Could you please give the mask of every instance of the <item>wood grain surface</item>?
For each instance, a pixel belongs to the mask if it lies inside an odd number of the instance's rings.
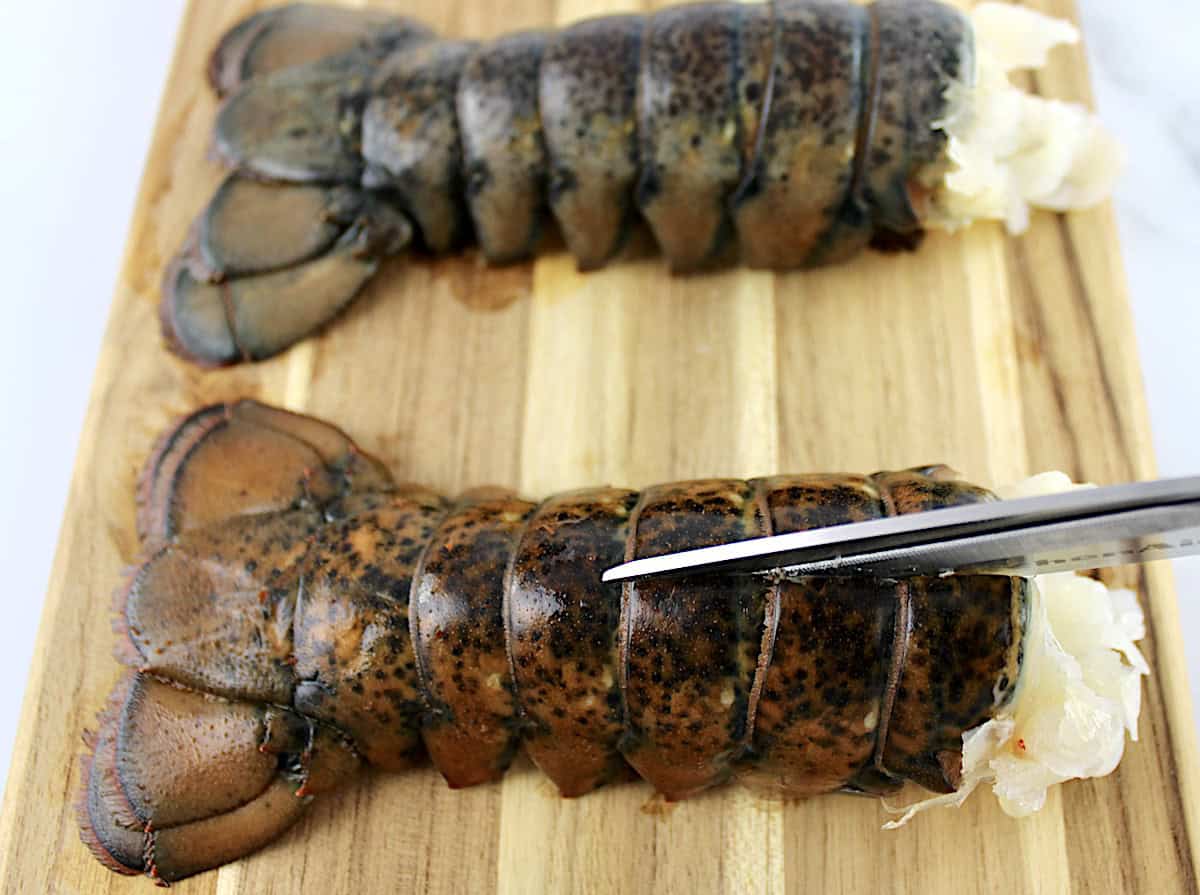
[[[484,269],[473,254],[432,263],[392,262],[329,332],[267,363],[223,372],[201,372],[164,353],[155,316],[160,272],[220,176],[205,156],[215,103],[202,79],[206,55],[221,31],[261,3],[193,0],[184,20],[138,202],[86,420],[0,819],[0,877],[7,892],[132,893],[151,885],[104,871],[79,842],[71,804],[79,784],[80,738],[118,675],[109,627],[109,596],[135,553],[133,482],[154,438],[172,418],[207,402],[246,395],[327,417],[390,463],[398,475],[450,492],[481,482],[516,486],[530,496],[603,482],[636,486],[676,478],[826,470],[864,471],[944,460],[980,483],[1000,484],[1049,467],[1102,484],[1149,477],[1155,472],[1124,278],[1110,209],[1065,217],[1036,215],[1029,233],[1014,240],[988,224],[954,237],[932,235],[919,253],[897,257],[867,256],[837,270],[782,275],[742,270],[675,279],[650,255],[584,276],[561,251],[503,271]],[[899,832],[880,832],[886,813],[876,801],[838,795],[785,805],[730,788],[669,808],[643,784],[620,785],[567,802],[523,760],[500,784],[451,793],[433,770],[373,777],[319,803],[295,829],[259,855],[177,885],[180,893],[773,892],[1196,892],[1200,845],[1200,782],[1175,603],[1168,569],[1150,565],[1105,576],[1138,588],[1148,612],[1147,653],[1155,671],[1146,688],[1141,735],[1114,776],[1056,789],[1039,816],[1009,820],[984,793],[959,810],[926,814]],[[634,0],[454,0],[426,3],[392,3],[452,35],[488,36],[507,29],[564,23],[597,12],[641,8]],[[1050,96],[1089,97],[1081,50],[1058,51],[1033,86]],[[1071,0],[1039,0],[1039,8],[1072,17]]]

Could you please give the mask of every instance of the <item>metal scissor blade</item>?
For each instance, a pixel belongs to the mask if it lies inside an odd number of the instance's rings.
[[[830,576],[857,574],[890,577],[955,573],[997,573],[1023,575],[1125,564],[1200,553],[1200,480],[1200,476],[1070,491],[1058,494],[957,507],[730,543],[635,560],[607,570],[602,579],[608,581],[708,572]]]

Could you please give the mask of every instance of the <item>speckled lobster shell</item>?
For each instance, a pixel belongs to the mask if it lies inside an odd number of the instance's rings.
[[[163,437],[142,481],[139,525],[147,553],[117,597],[118,657],[130,667],[102,716],[79,809],[84,839],[114,869],[173,879],[222,863],[261,845],[297,817],[306,798],[338,785],[363,765],[398,772],[428,756],[453,788],[498,779],[521,746],[567,797],[636,773],[669,799],[682,799],[734,778],[770,795],[795,797],[844,789],[880,795],[909,779],[938,792],[958,784],[963,732],[987,719],[1010,697],[1020,672],[1027,593],[1025,580],[992,575],[894,580],[818,578],[783,581],[711,574],[613,585],[601,583],[601,571],[624,560],[734,540],[988,500],[989,492],[952,479],[942,466],[872,475],[797,475],[671,483],[635,491],[604,486],[529,502],[500,489],[476,489],[451,502],[417,485],[394,485],[383,468],[330,425],[251,402],[198,410]]]
[[[368,10],[296,4],[259,12],[227,33],[214,54],[209,77],[225,99],[215,123],[214,152],[233,169],[166,277],[161,316],[170,345],[195,362],[213,365],[269,357],[336,314],[374,273],[380,259],[413,243],[433,252],[453,251],[474,238],[489,263],[509,263],[534,253],[552,217],[582,270],[599,267],[617,256],[640,217],[676,272],[740,261],[755,268],[789,269],[841,262],[868,246],[911,247],[919,240],[924,199],[943,174],[946,137],[936,124],[946,115],[949,86],[973,78],[972,34],[965,16],[935,0],[878,0],[867,7],[843,0],[785,0],[753,5],[718,0],[583,21],[558,30],[520,32],[477,43],[438,39],[417,22]]]

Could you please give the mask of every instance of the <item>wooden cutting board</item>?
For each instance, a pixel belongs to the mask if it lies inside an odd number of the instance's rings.
[[[224,372],[203,373],[165,354],[156,320],[157,278],[220,175],[204,156],[215,104],[203,80],[206,54],[223,29],[261,3],[193,1],[183,22],[93,389],[0,819],[0,876],[8,892],[147,892],[150,883],[105,872],[78,841],[72,805],[79,783],[80,738],[119,672],[110,655],[109,596],[134,554],[134,478],[155,436],[174,417],[207,402],[247,395],[328,417],[407,477],[450,492],[481,482],[516,486],[530,496],[603,482],[636,486],[674,478],[827,470],[866,471],[944,460],[980,483],[1003,483],[1049,467],[1104,484],[1155,474],[1124,277],[1110,208],[1063,218],[1040,214],[1022,239],[982,225],[956,237],[931,236],[919,253],[897,257],[869,255],[837,270],[783,275],[744,271],[674,279],[651,257],[581,277],[561,252],[497,272],[465,256],[432,264],[392,263],[330,332],[268,363]],[[1141,735],[1114,776],[1056,789],[1039,816],[1019,822],[1005,817],[985,793],[962,809],[925,815],[900,832],[881,833],[885,811],[872,799],[832,796],[794,803],[765,802],[732,787],[671,808],[654,800],[645,784],[626,784],[566,802],[524,761],[500,784],[451,793],[432,770],[369,779],[319,803],[296,829],[258,856],[178,885],[180,893],[635,892],[1196,892],[1200,837],[1200,781],[1175,602],[1168,569],[1154,565],[1105,576],[1138,589],[1149,612],[1145,650],[1155,670],[1145,693]],[[617,7],[600,0],[456,0],[425,4],[396,2],[452,35],[486,36],[508,29],[565,22]],[[1034,86],[1051,96],[1088,98],[1083,54],[1060,50]],[[1038,0],[1047,11],[1072,17],[1071,0]]]

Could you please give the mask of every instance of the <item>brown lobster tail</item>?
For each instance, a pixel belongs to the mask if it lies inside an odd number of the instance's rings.
[[[994,576],[896,581],[805,579],[777,582],[719,574],[605,586],[600,572],[619,561],[722,542],[992,499],[940,467],[865,476],[817,475],[672,483],[643,490],[589,489],[531,503],[499,489],[472,490],[451,503],[418,486],[398,485],[338,429],[313,419],[248,401],[202,409],[178,423],[155,448],[139,487],[139,530],[147,549],[116,600],[119,660],[131,668],[116,685],[90,746],[79,810],[81,836],[101,861],[114,869],[172,880],[233,859],[269,842],[299,817],[308,798],[338,786],[365,765],[393,771],[411,767],[426,751],[451,787],[497,780],[522,744],[566,796],[581,795],[634,769],[669,799],[682,799],[734,777],[775,795],[798,796],[840,789],[884,793],[906,778],[943,792],[957,785],[963,732],[989,718],[1017,684],[1026,611],[1024,581]]]

